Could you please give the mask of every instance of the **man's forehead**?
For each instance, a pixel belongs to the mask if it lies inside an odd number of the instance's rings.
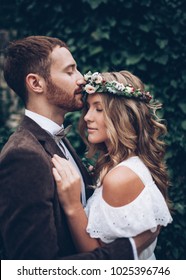
[[[70,65],[76,65],[76,61],[74,59],[72,55],[68,49],[64,47],[60,47],[58,46],[52,51],[51,56],[51,57],[54,63],[60,63],[60,64],[62,63],[65,68]]]

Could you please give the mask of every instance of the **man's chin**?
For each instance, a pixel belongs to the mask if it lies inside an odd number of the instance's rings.
[[[83,102],[79,102],[77,103],[73,106],[70,108],[69,107],[69,112],[71,112],[80,111],[83,107],[84,103],[83,105]]]
[[[81,105],[75,106],[77,107],[73,110],[76,111],[80,111],[83,107],[83,103]]]
[[[75,110],[81,110],[84,106],[83,100],[81,99],[76,102],[76,107],[77,109]]]

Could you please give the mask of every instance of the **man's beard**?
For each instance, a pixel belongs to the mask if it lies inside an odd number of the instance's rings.
[[[52,82],[51,78],[49,78],[46,82],[47,90],[46,94],[47,100],[51,103],[49,104],[53,104],[68,112],[70,112],[82,109],[82,106],[80,106],[78,101],[76,100],[75,95],[75,91],[74,93],[70,95],[66,90],[57,86]]]

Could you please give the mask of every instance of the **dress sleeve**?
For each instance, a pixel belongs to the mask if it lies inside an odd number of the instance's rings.
[[[102,188],[96,189],[93,195],[89,200],[86,208],[86,212],[88,217],[87,233],[88,232],[92,238],[99,238],[105,243],[109,243],[117,238],[126,237],[130,237],[135,236],[144,231],[151,229],[152,231],[156,229],[157,225],[167,226],[167,224],[172,222],[172,218],[169,211],[164,199],[158,188],[157,188],[155,184],[150,184],[152,185],[147,185],[136,199],[130,203],[124,206],[120,207],[113,207],[106,203],[102,197]]]

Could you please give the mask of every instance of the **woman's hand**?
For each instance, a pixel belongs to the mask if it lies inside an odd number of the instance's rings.
[[[144,231],[146,232],[141,233],[135,237],[133,237],[133,238],[135,242],[138,254],[138,256],[139,256],[141,252],[147,248],[149,246],[150,246],[153,241],[155,241],[155,240],[158,236],[160,232],[161,226],[158,226],[155,232],[153,232],[150,230]]]
[[[53,165],[54,163],[53,173],[57,186],[58,193],[60,202],[64,210],[67,217],[68,222],[70,231],[74,240],[74,242],[79,252],[87,252],[95,249],[100,246],[99,242],[95,239],[92,239],[86,231],[87,223],[88,223],[86,214],[80,201],[81,187],[81,179],[79,174],[74,167],[70,162],[56,155],[52,159]]]
[[[81,180],[80,176],[72,164],[67,160],[58,156],[59,155],[55,155],[52,159],[53,165],[54,163],[53,174],[57,185],[57,189],[61,205],[67,215],[70,215],[82,208],[82,205],[80,200],[81,190]]]

